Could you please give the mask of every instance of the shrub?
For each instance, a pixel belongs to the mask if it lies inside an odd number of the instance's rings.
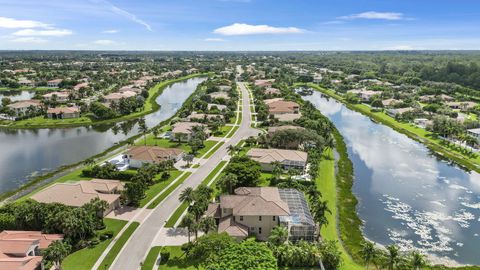
[[[161,253],[160,251],[161,262],[164,263],[165,263],[169,260],[170,256],[170,252],[166,251],[162,251]]]
[[[107,231],[103,233],[99,236],[100,240],[104,241],[105,240],[109,239],[113,237],[114,233],[113,231]]]

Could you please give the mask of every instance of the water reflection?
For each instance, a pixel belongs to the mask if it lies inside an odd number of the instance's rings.
[[[30,177],[47,172],[60,166],[74,163],[101,152],[118,142],[139,133],[137,121],[133,120],[114,124],[62,129],[34,129],[24,130],[0,129],[0,193],[14,189],[27,181]],[[193,78],[186,81],[176,83],[166,89],[156,100],[161,106],[160,110],[146,116],[146,124],[151,127],[171,117],[205,78]]]
[[[359,199],[358,213],[365,225],[363,230],[367,238],[384,245],[396,243],[406,250],[417,248],[432,254],[441,261],[447,259],[470,264],[480,264],[480,258],[477,251],[480,246],[479,232],[480,228],[480,175],[474,172],[470,173],[437,158],[423,145],[385,126],[372,122],[369,118],[350,110],[340,103],[324,97],[318,91],[311,96],[303,97],[311,102],[332,120],[344,137],[348,148],[349,155],[354,165],[355,177],[354,192]]]

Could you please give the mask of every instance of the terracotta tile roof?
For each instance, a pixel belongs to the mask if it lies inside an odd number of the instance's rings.
[[[78,207],[90,202],[93,198],[98,198],[105,201],[110,204],[119,199],[120,194],[105,194],[103,190],[95,190],[100,184],[94,180],[91,184],[90,181],[79,181],[75,183],[58,183],[48,187],[33,195],[31,198],[39,202],[48,203],[60,203],[71,206]],[[123,185],[120,181],[116,180],[107,180],[112,182],[112,184],[117,184],[120,190]]]
[[[182,154],[183,150],[176,148],[164,148],[152,146],[136,146],[129,149],[126,153],[131,159],[144,161],[149,162],[157,163],[171,159],[175,158]]]
[[[220,218],[221,216],[221,211],[220,204],[218,203],[210,203],[208,206],[207,211],[206,209],[205,215],[208,217]]]
[[[270,149],[252,148],[247,152],[247,156],[261,163],[266,163],[268,164],[274,162],[279,162],[281,163],[286,161],[305,162],[307,161],[308,154],[305,152],[296,150],[274,149]]]
[[[39,245],[40,249],[42,249],[46,248],[54,241],[63,239],[63,235],[61,234],[45,234],[39,231],[17,231],[5,230],[0,233],[0,241],[5,240],[24,239],[39,240]]]
[[[78,113],[80,112],[80,108],[76,107],[58,107],[56,108],[48,108],[47,113],[50,114],[67,114]]]
[[[68,92],[64,91],[60,92],[52,92],[42,95],[44,98],[51,99],[54,95],[58,97],[68,98],[69,94]]]
[[[12,109],[14,109],[27,108],[31,106],[37,107],[41,106],[41,101],[37,100],[25,100],[23,101],[19,101],[8,105],[6,106]]]
[[[299,104],[295,102],[291,101],[279,100],[265,100],[265,102],[268,107],[271,114],[292,113],[298,112],[299,106]]]
[[[15,258],[11,257],[7,258],[0,258],[0,269],[5,270],[32,270],[39,269],[37,268],[41,265],[42,257],[40,256],[27,256],[29,257]]]
[[[284,126],[277,126],[269,127],[268,129],[268,133],[272,134],[278,131],[289,130],[293,129],[294,130],[302,130],[306,129],[300,126],[286,125],[282,125]]]
[[[200,123],[194,122],[178,122],[173,125],[172,133],[179,133],[188,134],[192,133],[192,131],[193,127],[198,126],[205,127],[206,129],[206,125]]]
[[[220,196],[220,204],[221,208],[225,208],[232,209],[233,215],[238,216],[247,216],[252,215],[256,216],[261,215],[267,215],[284,216],[289,215],[289,209],[287,203],[281,200],[277,187],[243,187],[235,189],[235,195],[224,195]]]
[[[248,235],[248,227],[242,224],[238,223],[234,221],[232,216],[228,216],[230,217],[225,217],[221,219],[220,220],[218,228],[218,233],[224,232],[228,233],[231,236],[243,237],[247,237]]]

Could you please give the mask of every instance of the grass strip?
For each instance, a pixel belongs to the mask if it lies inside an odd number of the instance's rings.
[[[124,232],[113,246],[112,248],[104,259],[101,264],[101,267],[104,267],[104,269],[109,269],[113,262],[124,245],[140,224],[137,222],[132,222],[130,225]]]
[[[209,153],[202,158],[208,158],[212,156],[224,143],[225,142],[218,142]]]
[[[62,263],[62,268],[69,270],[91,270],[97,260],[113,239],[118,233],[127,223],[127,221],[112,219],[105,218],[104,221],[106,228],[97,232],[97,236],[106,231],[113,231],[114,235],[111,239],[106,240],[93,247],[89,248],[85,248],[74,252],[67,256]]]
[[[191,172],[187,172],[182,176],[172,185],[166,190],[156,199],[146,208],[150,209],[154,209],[159,204],[174,190],[188,178],[192,173]]]
[[[151,186],[147,189],[145,193],[145,197],[140,201],[140,207],[143,207],[159,193],[166,187],[176,179],[182,172],[177,170],[174,170],[170,171],[170,178],[164,181],[161,181]]]
[[[155,246],[157,247],[152,247],[147,255],[146,259],[145,260],[142,265],[141,270],[152,270],[154,267],[159,254],[162,248],[161,246]]]

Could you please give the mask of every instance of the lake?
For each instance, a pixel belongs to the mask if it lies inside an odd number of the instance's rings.
[[[138,127],[136,121],[129,121],[113,125],[105,125],[57,129],[34,129],[24,130],[0,129],[0,193],[15,189],[27,182],[33,177],[54,170],[60,166],[75,163],[102,152],[120,141],[138,134]],[[161,106],[159,110],[145,116],[147,126],[152,127],[174,115],[188,97],[194,92],[197,87],[206,78],[192,78],[185,81],[175,83],[165,89],[162,94],[157,97],[156,102]]]
[[[369,239],[382,245],[397,244],[404,250],[418,249],[428,254],[437,262],[455,262],[463,264],[480,264],[479,250],[480,246],[480,175],[475,172],[467,172],[460,168],[436,157],[425,146],[386,126],[372,122],[368,117],[347,108],[341,103],[323,96],[318,91],[304,98],[312,103],[333,122],[344,138],[348,148],[348,154],[353,163],[355,178],[353,192],[359,200],[357,211],[359,216],[364,222],[363,233]]]
[[[0,100],[4,98],[9,98],[12,102],[17,101],[24,100],[28,100],[32,99],[35,95],[35,91],[19,90],[3,90],[1,91],[0,92]]]

